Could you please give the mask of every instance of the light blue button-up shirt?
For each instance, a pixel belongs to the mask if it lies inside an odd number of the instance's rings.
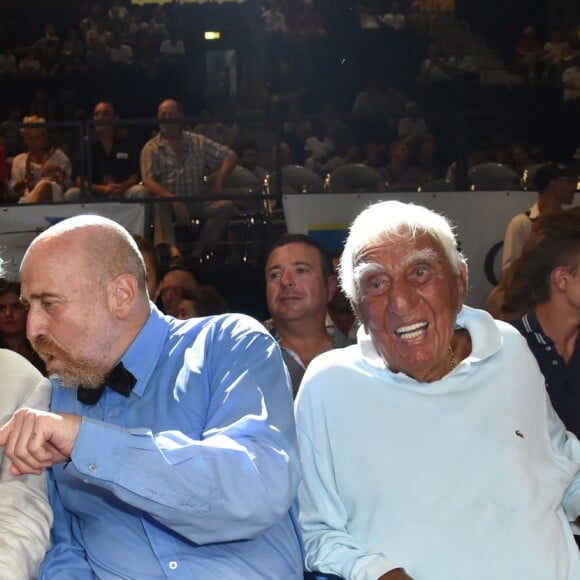
[[[138,380],[128,399],[108,388],[94,407],[76,401],[76,390],[63,388],[57,378],[53,378],[52,411],[79,414],[83,419],[70,462],[53,467],[51,497],[55,513],[53,545],[42,566],[40,579],[49,580],[186,578],[191,579],[302,579],[302,548],[297,526],[296,490],[300,474],[293,417],[291,390],[277,344],[258,322],[241,314],[180,321],[164,316],[153,305],[151,316],[121,360]]]

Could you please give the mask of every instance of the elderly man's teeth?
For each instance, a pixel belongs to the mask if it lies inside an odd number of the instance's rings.
[[[395,332],[399,337],[406,339],[413,339],[421,335],[427,327],[428,323],[424,322],[398,328]]]

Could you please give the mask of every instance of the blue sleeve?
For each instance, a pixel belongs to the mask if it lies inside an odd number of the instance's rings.
[[[203,430],[197,434],[175,421],[176,428],[155,433],[145,424],[142,429],[127,429],[84,417],[72,456],[74,467],[85,481],[108,489],[124,502],[145,512],[167,527],[198,544],[253,539],[280,521],[288,511],[295,497],[300,474],[290,388],[278,345],[256,320],[249,326],[247,317],[226,317],[219,323],[208,325],[183,355],[183,366],[166,379],[171,385],[174,400],[169,409],[152,409],[152,413],[170,413],[187,408],[186,421],[191,426],[194,414],[202,415]],[[206,398],[202,404],[192,403],[202,389]],[[162,375],[155,380],[162,385],[165,381]]]
[[[38,580],[92,580],[94,575],[85,557],[85,552],[75,537],[78,532],[76,518],[69,512],[65,510],[60,499],[52,471],[48,469],[48,484],[49,498],[54,514],[54,521],[51,534],[52,547],[46,555],[39,572]]]

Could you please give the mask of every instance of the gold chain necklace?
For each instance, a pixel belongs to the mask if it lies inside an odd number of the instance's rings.
[[[455,356],[452,346],[449,346],[447,350],[448,363],[449,365],[450,370],[454,369],[458,364],[458,362]]]

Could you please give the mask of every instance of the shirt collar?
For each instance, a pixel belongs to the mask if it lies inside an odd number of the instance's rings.
[[[553,343],[552,339],[545,334],[537,317],[534,310],[532,309],[522,316],[521,322],[524,332],[529,335],[533,335],[535,339],[539,344],[546,345],[552,345]]]
[[[141,397],[157,365],[162,352],[169,329],[168,323],[165,317],[153,303],[151,303],[151,311],[147,321],[122,357],[121,360],[126,368],[136,377],[137,382],[132,392]]]
[[[169,146],[169,142],[168,141],[163,135],[160,131],[157,136],[159,143],[160,146],[165,148],[169,150],[169,151],[173,151],[173,149]],[[180,140],[180,144],[185,147],[187,144],[187,139],[186,130],[183,130],[181,136]]]

